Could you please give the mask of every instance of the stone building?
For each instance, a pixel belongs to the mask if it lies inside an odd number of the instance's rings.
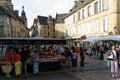
[[[26,15],[24,11],[24,7],[22,13],[21,12],[21,16],[19,16],[19,11],[18,10],[14,10],[13,7],[13,3],[12,5],[11,0],[0,0],[0,38],[23,38],[28,37],[28,33],[27,22]],[[22,14],[23,13],[25,14]]]
[[[88,37],[97,36],[115,35],[116,35],[120,34],[120,7],[119,9],[120,4],[120,0],[77,0],[72,8],[69,13],[65,16],[64,21],[65,19],[65,28],[66,38],[79,39]]]
[[[55,24],[55,38],[65,38],[65,29],[64,22],[64,18],[67,14],[68,13],[60,14],[57,13],[56,15]]]
[[[55,22],[54,18],[53,18],[49,15],[48,17],[42,16],[37,16],[37,17],[35,20],[34,18],[33,25],[31,28],[32,30],[31,37],[37,36],[41,36],[47,38],[54,38],[55,36],[55,27],[54,20]]]

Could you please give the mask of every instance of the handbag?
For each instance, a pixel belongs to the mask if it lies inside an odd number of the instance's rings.
[[[107,55],[107,60],[114,60],[114,55],[111,51],[111,53],[108,57]]]

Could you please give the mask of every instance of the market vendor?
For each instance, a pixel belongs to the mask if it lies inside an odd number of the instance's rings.
[[[13,57],[14,59],[15,68],[15,72],[16,76],[22,75],[21,74],[21,60],[20,62],[21,58],[21,54],[20,56],[21,49],[15,49]]]
[[[13,60],[12,57],[12,47],[8,47],[5,53],[5,57],[6,61],[11,62]]]

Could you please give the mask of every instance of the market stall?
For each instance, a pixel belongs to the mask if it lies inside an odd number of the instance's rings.
[[[1,68],[2,64],[3,66],[2,62],[3,64],[5,60],[5,51],[2,50],[4,50],[9,46],[21,48],[23,47],[23,48],[27,46],[28,47],[32,47],[30,46],[35,47],[37,47],[35,46],[40,47],[37,49],[38,51],[40,56],[39,69],[41,71],[57,70],[59,70],[61,67],[61,63],[65,62],[66,60],[67,59],[63,56],[59,55],[55,52],[53,52],[51,51],[51,47],[54,47],[54,45],[58,45],[56,46],[61,45],[59,46],[64,45],[66,44],[66,40],[64,39],[55,39],[51,38],[47,39],[45,38],[39,39],[35,39],[23,38],[25,39],[19,38],[15,39],[9,38],[11,39],[0,38],[0,45],[1,43],[0,48],[1,48],[0,51],[1,49],[0,54],[0,69],[1,73],[0,75],[3,75],[4,74]],[[30,72],[31,73],[33,69],[32,66],[33,65],[28,63],[27,65],[28,73]],[[14,63],[11,64],[13,67],[11,71],[11,74],[14,74]],[[46,49],[42,49],[42,51],[41,53],[41,49],[39,49],[39,48],[43,48],[46,47]],[[32,50],[34,48],[28,48]],[[50,50],[47,50],[47,48],[50,48]]]
[[[52,57],[53,56],[45,57],[40,57],[39,68],[40,73],[42,71],[48,71],[57,70],[61,69],[61,63],[65,63],[66,61],[66,57],[59,55],[54,56]],[[32,73],[33,72],[32,68],[33,69],[32,67],[34,66],[30,63],[27,64],[28,67],[27,68],[29,73]],[[28,61],[29,61],[29,60],[28,59]]]

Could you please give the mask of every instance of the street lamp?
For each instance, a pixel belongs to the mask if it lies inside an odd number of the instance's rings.
[[[115,35],[117,35],[117,27],[112,28],[114,29]]]

